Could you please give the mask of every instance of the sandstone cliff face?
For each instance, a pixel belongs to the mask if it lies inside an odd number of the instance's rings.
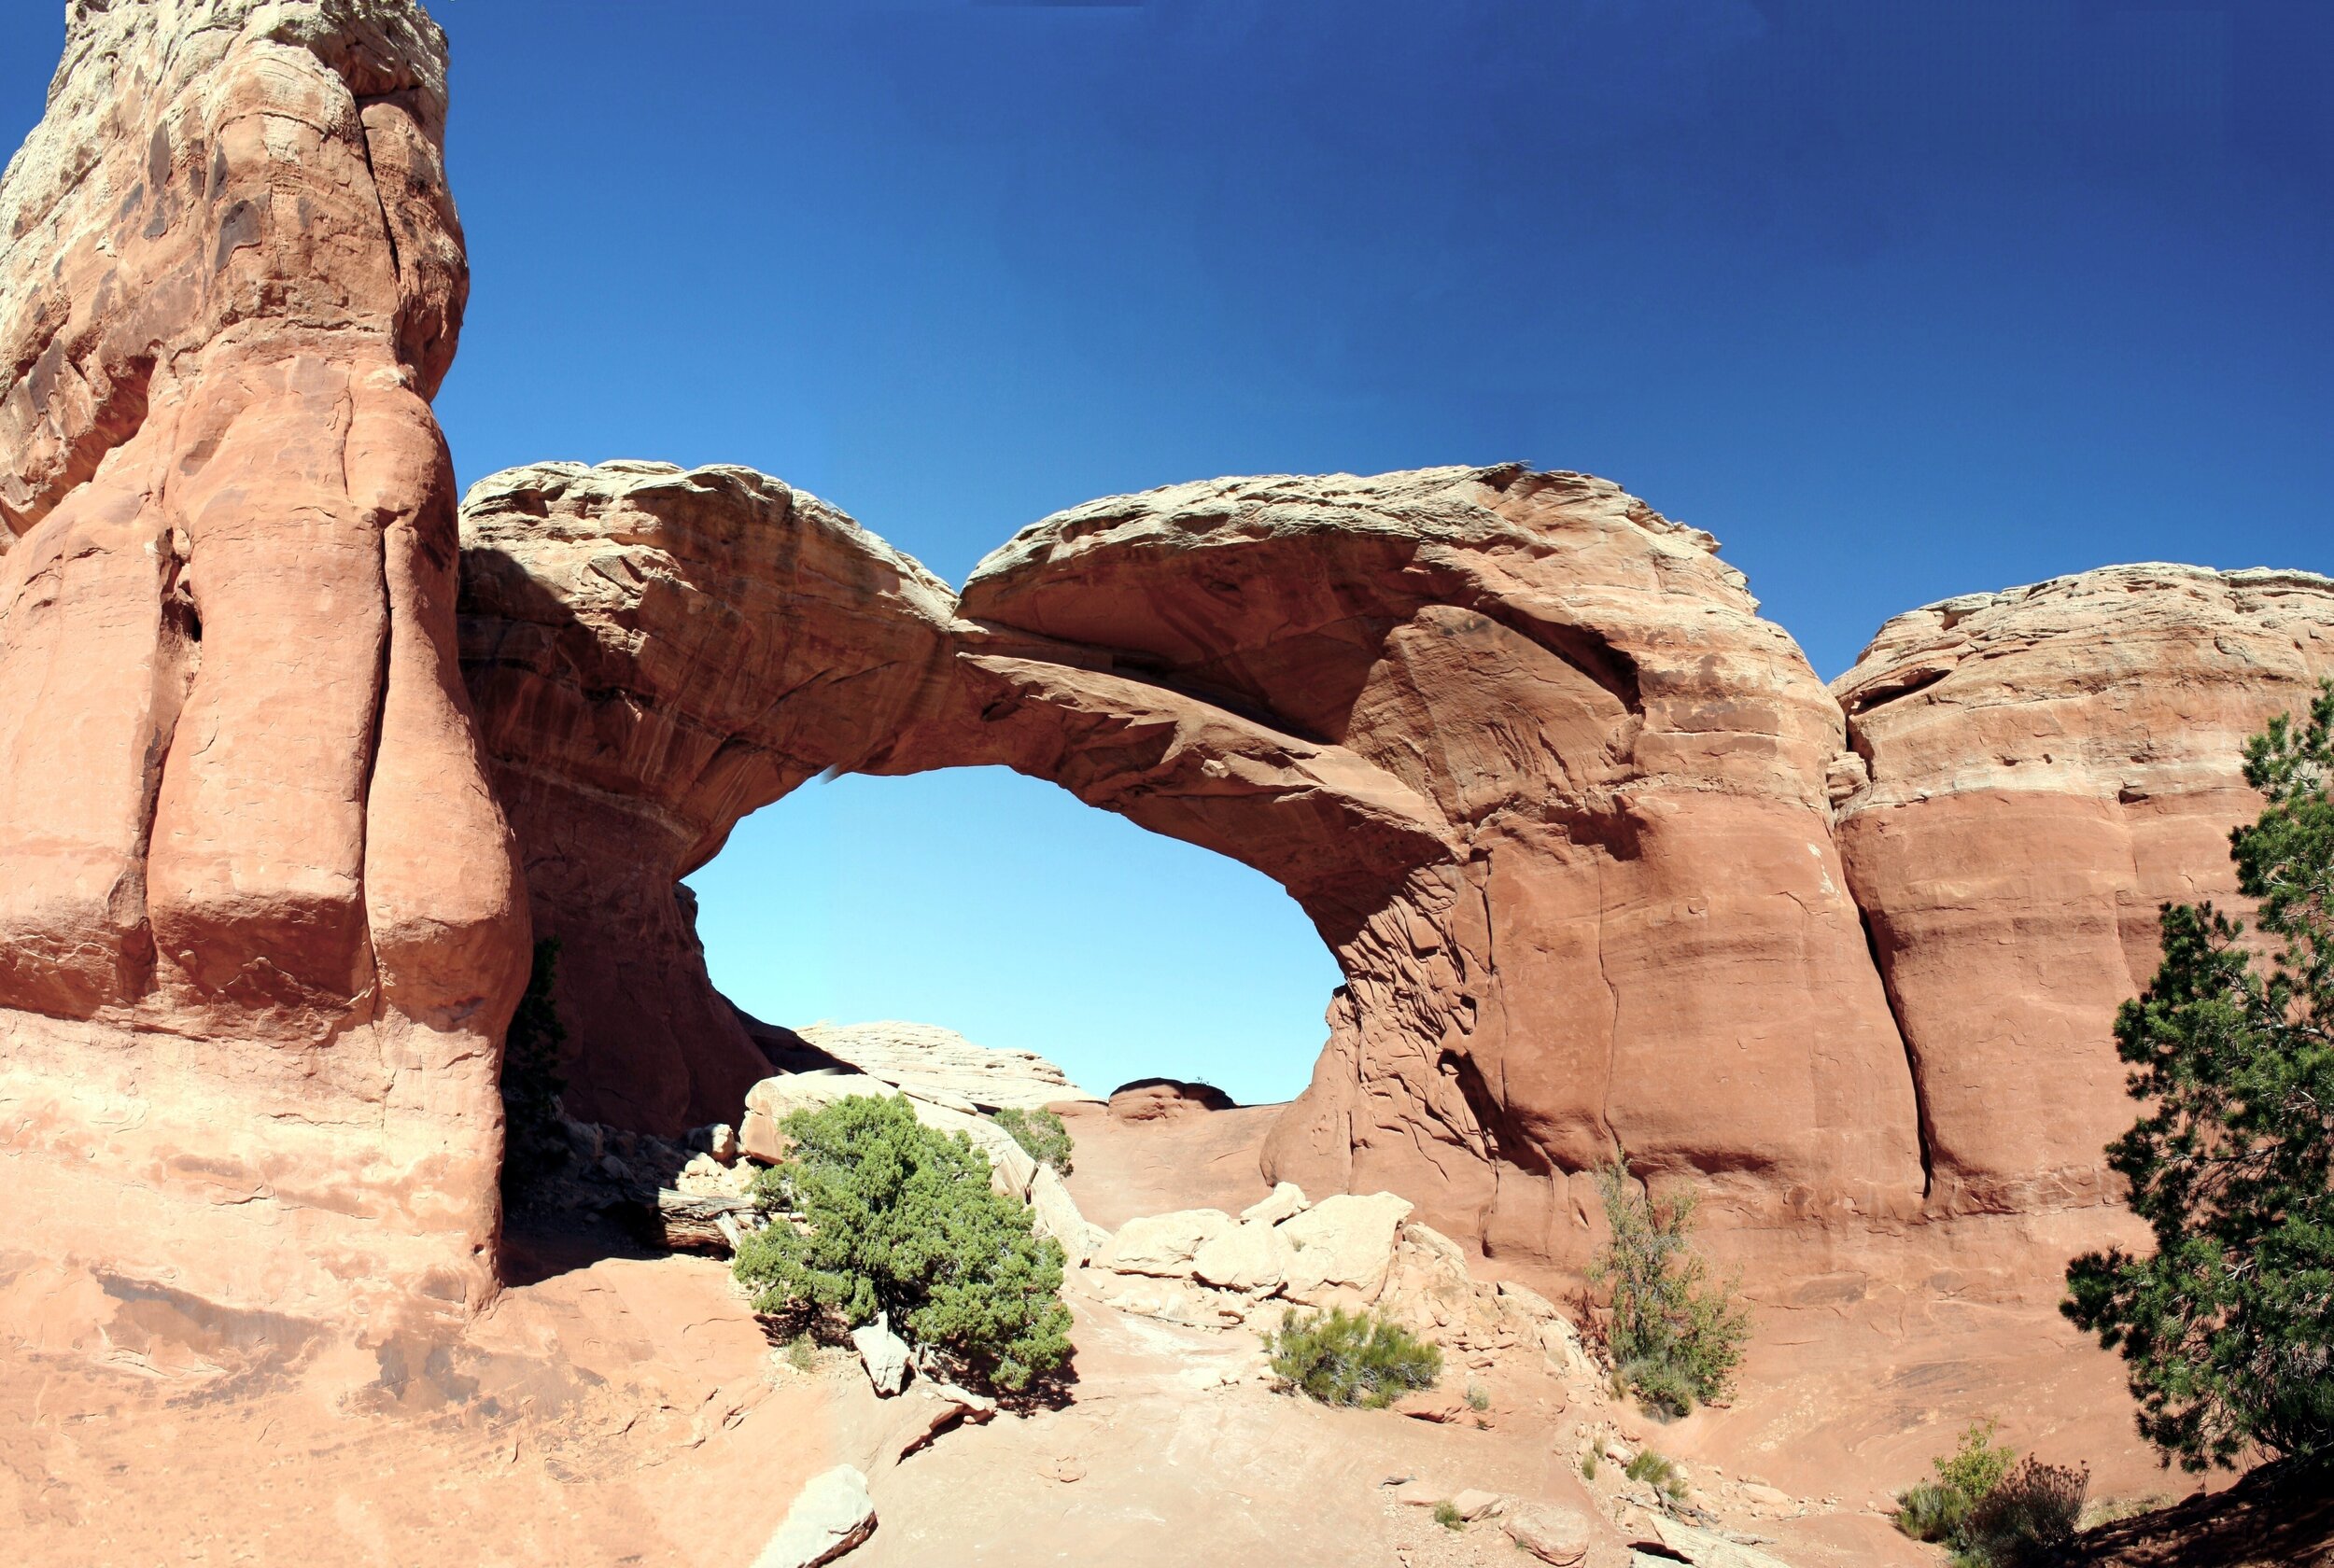
[[[1504,468],[1315,479],[1224,480],[1099,501],[1034,525],[980,565],[963,591],[963,697],[869,770],[1003,760],[1150,827],[1221,850],[1275,877],[1305,907],[1346,973],[1315,1079],[1271,1141],[1267,1171],[1314,1189],[1414,1192],[1433,1222],[1498,1247],[1574,1258],[1585,1248],[1586,1169],[1624,1149],[1640,1171],[1699,1171],[1741,1223],[1873,1219],[1911,1213],[1921,1187],[1911,1082],[1829,833],[1825,781],[1844,746],[1837,710],[1790,637],[1765,621],[1708,536],[1673,525],[1605,481]]]
[[[2238,767],[2243,740],[2274,714],[2305,710],[2318,680],[2334,673],[2334,581],[2304,573],[2144,565],[2110,568],[1932,606],[1891,619],[1835,689],[1870,780],[1842,801],[1838,832],[1850,886],[1871,919],[1875,948],[1919,1075],[1938,1211],[2033,1211],[2113,1197],[2101,1151],[2133,1117],[2110,1031],[2116,1007],[2146,984],[2158,962],[2158,906],[2208,898],[2237,906],[2227,833],[2261,808]]]
[[[930,693],[946,658],[952,595],[944,584],[830,506],[747,469],[547,464],[496,475],[472,487],[462,511],[463,665],[481,715],[497,787],[521,840],[537,934],[561,941],[556,997],[570,1032],[569,1110],[576,1116],[664,1133],[737,1118],[746,1091],[771,1070],[710,983],[676,882],[715,854],[737,821],[829,767],[851,767],[882,743]]]
[[[13,1191],[0,1244],[91,1257],[211,1295],[295,1310],[381,1295],[461,1304],[490,1290],[499,1113],[494,1085],[500,1029],[523,972],[524,925],[509,837],[478,759],[455,658],[455,521],[449,461],[427,402],[450,361],[468,275],[439,157],[446,108],[443,37],[410,0],[174,0],[113,7],[79,0],[46,115],[0,185],[0,1109]]]

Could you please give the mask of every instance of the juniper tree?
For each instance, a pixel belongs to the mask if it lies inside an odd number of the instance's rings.
[[[2243,776],[2268,801],[2258,819],[2230,834],[2240,890],[2257,903],[2257,936],[2210,905],[2168,904],[2161,912],[2162,962],[2147,991],[2120,1010],[2115,1037],[2144,1113],[2108,1151],[2110,1165],[2129,1182],[2129,1205],[2155,1232],[2153,1255],[2092,1252],[2069,1265],[2067,1315],[2125,1355],[2143,1435],[2190,1471],[2232,1464],[2247,1454],[2334,1461],[2334,682],[2326,683],[2302,724],[2281,716],[2246,745]]]

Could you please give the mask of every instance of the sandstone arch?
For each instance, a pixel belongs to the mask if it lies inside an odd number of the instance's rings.
[[[1545,1256],[1576,1251],[1582,1207],[1567,1178],[1625,1146],[1642,1169],[1701,1171],[1746,1224],[1908,1218],[1922,1191],[1912,1082],[1831,842],[1826,781],[1844,747],[1836,706],[1711,544],[1601,481],[1510,468],[1211,482],[1092,503],[1031,527],[977,567],[961,598],[836,511],[748,470],[629,464],[519,469],[480,483],[464,506],[466,667],[528,862],[539,929],[579,945],[569,1005],[584,1102],[668,1129],[727,1113],[760,1065],[711,991],[671,890],[743,814],[828,767],[891,773],[1001,763],[1272,875],[1305,909],[1346,972],[1321,1068],[1272,1141],[1272,1170],[1321,1187],[1398,1184],[1462,1233]]]

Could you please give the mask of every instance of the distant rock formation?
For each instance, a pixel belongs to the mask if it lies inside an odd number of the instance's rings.
[[[977,1045],[952,1030],[931,1025],[894,1020],[851,1024],[813,1024],[797,1030],[800,1040],[865,1073],[925,1098],[959,1100],[985,1113],[1007,1108],[1034,1109],[1057,1101],[1095,1098],[1072,1082],[1059,1066],[1034,1052]]]
[[[10,1183],[0,1247],[83,1259],[211,1297],[294,1313],[369,1302],[459,1312],[492,1291],[500,1127],[495,1075],[503,1025],[525,974],[525,919],[511,840],[479,758],[455,654],[456,528],[452,467],[428,402],[451,362],[469,276],[440,156],[446,109],[443,36],[411,0],[77,0],[46,115],[0,180],[0,1112]]]
[[[1893,618],[1835,688],[1867,778],[1840,803],[1838,833],[1851,890],[1865,912],[1919,1085],[1936,1211],[2026,1212],[2113,1197],[2101,1151],[2134,1116],[2110,1032],[2117,1006],[2146,984],[2158,963],[2158,906],[2208,898],[2238,906],[2227,833],[2261,808],[2239,770],[2243,741],[2275,714],[2306,710],[2317,682],[2334,674],[2334,581],[2305,573],[2144,565],[2112,567],[1994,594],[1955,598]]]

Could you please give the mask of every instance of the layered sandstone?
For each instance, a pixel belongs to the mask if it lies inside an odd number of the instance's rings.
[[[2306,573],[2139,564],[1929,606],[1891,620],[1835,688],[1867,777],[1840,803],[1838,833],[1850,887],[1871,920],[1875,950],[1918,1072],[1937,1211],[2032,1211],[2111,1197],[2102,1150],[2133,1120],[2111,1032],[2116,1007],[2145,985],[2158,962],[2158,905],[2208,899],[2237,906],[2227,834],[2261,807],[2239,771],[2243,741],[2274,714],[2305,710],[2318,680],[2334,674],[2334,581]]]
[[[1272,1169],[1322,1190],[1396,1186],[1461,1234],[1548,1255],[1576,1254],[1586,1233],[1572,1177],[1624,1150],[1642,1171],[1702,1172],[1748,1224],[1902,1215],[1921,1186],[1911,1081],[1830,841],[1826,784],[1845,748],[1836,707],[1788,637],[1764,620],[1712,543],[1601,481],[1511,468],[1210,482],[1094,503],[1035,525],[979,566],[959,602],[937,581],[834,511],[748,471],[627,465],[529,469],[483,482],[465,505],[466,665],[527,861],[539,929],[560,936],[576,1076],[594,1115],[665,1129],[733,1116],[751,1061],[727,1067],[722,1010],[672,913],[672,882],[716,849],[738,817],[827,767],[886,773],[1000,763],[1264,871],[1301,903],[1346,972],[1321,1069],[1272,1147]]]
[[[1640,1173],[1697,1172],[1738,1225],[1862,1223],[1911,1213],[1921,1188],[1913,1085],[1830,835],[1826,784],[1845,747],[1838,709],[1788,636],[1765,620],[1708,535],[1673,524],[1606,481],[1509,467],[1378,475],[1221,480],[1096,501],[1033,525],[979,565],[963,591],[959,697],[869,771],[1000,760],[1160,831],[1218,849],[1274,877],[1302,904],[1346,973],[1315,1080],[1268,1145],[1267,1170],[1317,1191],[1391,1189],[1415,1194],[1434,1224],[1492,1246],[1575,1259],[1585,1248],[1586,1170],[1624,1152]]]
[[[736,821],[828,768],[850,768],[885,743],[931,691],[947,658],[953,597],[947,586],[832,507],[751,469],[620,462],[594,468],[555,462],[498,474],[472,486],[462,510],[463,667],[480,712],[498,791],[520,837],[537,935],[560,942],[556,998],[570,1032],[569,1110],[580,1118],[665,1133],[737,1118],[744,1095],[771,1067],[710,983],[677,881],[717,853]]]
[[[493,1284],[500,1031],[523,973],[524,918],[508,833],[484,777],[455,660],[456,530],[451,467],[428,401],[449,364],[468,282],[460,235],[440,165],[446,106],[443,37],[412,0],[76,0],[46,116],[0,180],[0,1112],[11,1190],[0,1242],[282,1310],[481,1300]]]

